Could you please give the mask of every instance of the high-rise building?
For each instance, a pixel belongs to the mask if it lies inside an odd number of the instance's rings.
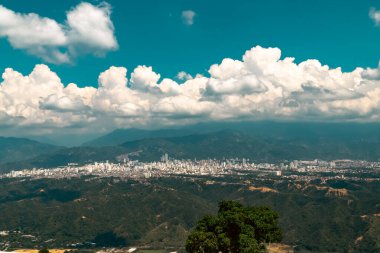
[[[165,163],[169,162],[169,157],[167,153],[165,153],[161,158],[161,162],[165,162]]]

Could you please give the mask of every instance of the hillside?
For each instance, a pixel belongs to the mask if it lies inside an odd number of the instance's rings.
[[[298,140],[308,143],[327,140],[345,143],[356,143],[360,142],[373,143],[380,143],[380,124],[376,123],[326,123],[304,122],[284,122],[258,121],[256,122],[224,122],[204,123],[172,129],[152,129],[154,130],[130,128],[132,129],[117,129],[107,134],[85,143],[81,146],[107,146],[118,145],[127,142],[146,139],[157,138],[178,137],[196,134],[206,134],[229,130],[244,133],[248,135],[269,139]]]
[[[60,147],[31,140],[23,138],[5,137],[0,137],[0,164],[3,163],[13,162],[27,159],[35,157],[39,155],[60,150],[62,150],[62,147]]]
[[[110,146],[119,145],[123,143],[133,141],[145,139],[150,138],[161,138],[182,136],[189,135],[191,131],[184,129],[169,129],[149,130],[137,129],[131,128],[133,129],[117,129],[105,135],[88,142],[81,145],[84,146],[95,147]]]
[[[358,142],[347,142],[331,140],[316,140],[300,139],[265,137],[250,135],[244,132],[232,131],[227,130],[214,133],[191,135],[182,137],[162,138],[147,139],[129,142],[122,144],[129,152],[139,152],[136,158],[143,161],[149,161],[158,160],[162,154],[167,153],[172,157],[178,159],[201,159],[214,158],[218,159],[227,158],[249,158],[257,162],[276,162],[285,160],[322,158],[327,160],[332,159],[356,159],[377,160],[380,156],[380,143]]]
[[[158,248],[177,248],[183,246],[185,238],[198,219],[206,214],[214,214],[217,209],[217,202],[222,199],[231,199],[238,200],[247,205],[269,205],[280,213],[280,224],[284,232],[284,244],[294,246],[297,252],[377,252],[379,243],[378,231],[379,217],[374,215],[380,213],[378,196],[380,187],[379,182],[348,182],[330,181],[325,185],[326,189],[319,187],[319,182],[307,183],[298,183],[280,180],[255,181],[255,177],[242,179],[232,177],[223,179],[209,178],[180,178],[154,179],[140,182],[128,180],[87,178],[79,179],[49,180],[2,180],[0,186],[0,208],[2,212],[0,219],[0,231],[11,231],[8,237],[1,237],[2,242],[10,241],[13,247],[31,247],[35,245],[46,245],[51,248],[64,247],[68,244],[90,242],[104,243],[104,238],[108,238],[108,246],[123,245],[143,245]],[[327,188],[345,189],[350,193],[346,196],[330,195]],[[258,188],[272,188],[274,192],[250,191],[250,186]]]
[[[11,170],[15,170],[37,168],[49,168],[63,166],[67,165],[69,163],[76,163],[81,164],[97,162],[109,160],[111,162],[117,162],[117,156],[125,153],[126,149],[121,146],[112,146],[108,147],[85,147],[63,148],[56,151],[48,151],[44,154],[41,154],[32,158],[24,160],[6,163],[1,165],[0,172],[6,172]]]

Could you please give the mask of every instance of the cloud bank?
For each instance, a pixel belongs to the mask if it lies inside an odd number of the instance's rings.
[[[73,131],[100,132],[123,127],[157,127],[188,124],[207,121],[258,120],[344,121],[366,121],[376,122],[380,121],[380,68],[372,69],[357,68],[351,72],[343,72],[340,68],[332,69],[316,60],[309,60],[296,64],[294,58],[281,58],[281,51],[277,48],[264,48],[257,46],[246,52],[240,60],[226,58],[221,63],[210,66],[208,77],[199,75],[193,78],[187,78],[182,74],[183,80],[179,83],[169,78],[163,78],[150,67],[138,65],[129,76],[125,67],[111,67],[99,75],[97,87],[88,86],[82,88],[73,83],[64,85],[58,76],[45,65],[37,65],[31,73],[25,76],[10,67],[4,71],[0,85],[0,128],[5,129],[20,129],[27,132],[53,132],[62,129]]]
[[[80,54],[93,54],[99,56],[118,48],[118,44],[114,34],[114,27],[110,17],[111,13],[110,5],[103,3],[97,6],[83,2],[68,12],[66,22],[61,24],[52,19],[32,13],[26,14],[17,13],[0,5],[0,38],[3,37],[7,39],[13,48],[26,50],[29,54],[34,55],[50,63],[68,63]]]

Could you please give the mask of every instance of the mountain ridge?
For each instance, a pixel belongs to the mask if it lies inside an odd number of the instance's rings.
[[[300,138],[274,137],[251,135],[244,132],[230,129],[216,132],[173,137],[149,138],[125,142],[119,145],[98,147],[83,147],[63,148],[25,159],[1,164],[2,171],[33,168],[37,167],[48,168],[62,166],[72,163],[82,164],[105,161],[120,162],[120,156],[144,162],[158,161],[165,152],[173,159],[201,159],[248,158],[255,162],[269,162],[274,163],[289,160],[308,160],[321,159],[326,160],[347,159],[377,161],[380,156],[380,142],[360,139],[354,140],[333,140],[322,138],[316,138],[306,139]]]
[[[31,158],[47,152],[56,151],[64,148],[62,147],[40,142],[32,140],[27,138],[7,137],[0,137],[0,163],[14,162],[20,160]]]
[[[87,142],[83,143],[81,146],[99,147],[104,146],[109,146],[118,145],[122,144],[126,142],[144,139],[149,138],[157,138],[170,137],[183,136],[191,133],[191,131],[179,129],[167,129],[149,130],[134,128],[127,129],[117,129],[105,135],[99,137]]]
[[[256,122],[225,122],[203,123],[175,128],[157,129],[150,129],[126,128],[116,129],[106,134],[89,141],[82,144],[82,146],[100,146],[119,145],[125,142],[150,138],[177,137],[195,134],[204,134],[228,130],[233,130],[246,133],[250,135],[262,136],[272,138],[295,139],[308,139],[312,141],[320,139],[342,140],[346,141],[362,139],[367,141],[370,140],[380,142],[380,123],[357,123],[353,122],[341,123],[301,122],[286,122],[264,121],[258,121]]]

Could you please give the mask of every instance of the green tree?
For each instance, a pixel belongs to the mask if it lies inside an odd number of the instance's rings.
[[[220,252],[225,253],[257,253],[266,252],[265,243],[278,242],[282,240],[282,233],[278,225],[278,214],[274,211],[267,207],[245,207],[238,202],[234,201],[221,201],[219,204],[219,210],[217,216],[206,216],[199,221],[196,227],[189,236],[186,242],[186,250],[190,253],[216,253]]]

